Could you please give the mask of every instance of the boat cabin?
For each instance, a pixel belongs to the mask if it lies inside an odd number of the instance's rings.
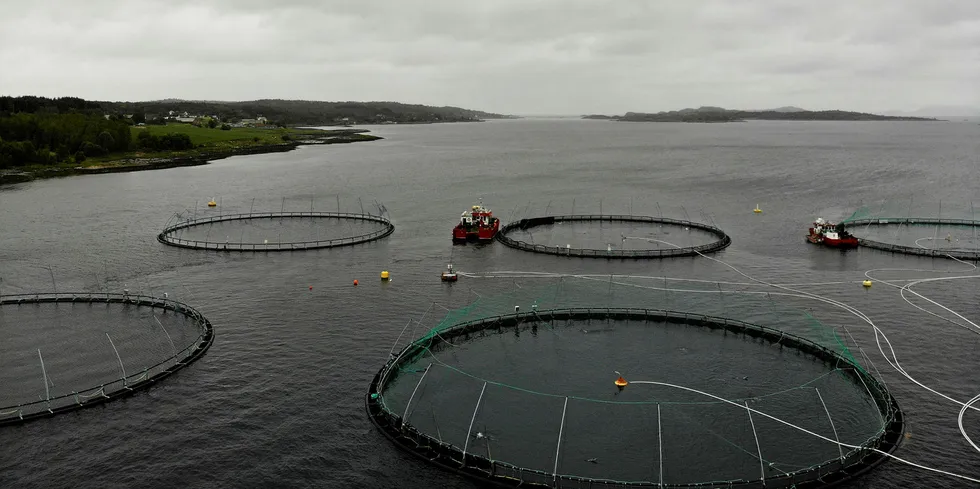
[[[492,215],[492,211],[479,205],[474,205],[471,210],[462,213],[460,223],[464,227],[471,227],[475,226],[486,227],[490,226],[493,218]]]

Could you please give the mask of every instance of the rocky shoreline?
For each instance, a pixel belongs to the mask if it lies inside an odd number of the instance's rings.
[[[211,151],[188,151],[189,154],[169,157],[149,158],[123,158],[101,165],[70,167],[53,167],[27,171],[18,170],[0,171],[0,185],[26,182],[37,179],[94,174],[116,173],[138,171],[165,169],[179,167],[204,165],[214,161],[234,156],[274,153],[291,151],[300,146],[307,145],[342,144],[357,142],[379,140],[383,137],[365,134],[366,130],[353,130],[347,133],[304,139],[277,144],[260,145]]]

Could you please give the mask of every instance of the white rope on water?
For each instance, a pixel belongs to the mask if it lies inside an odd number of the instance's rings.
[[[904,269],[882,268],[884,269],[873,269],[864,273],[867,278],[876,280],[889,286],[900,289],[900,295],[907,303],[920,310],[940,319],[962,326],[964,326],[944,317],[938,315],[915,304],[905,296],[905,292],[907,291],[957,316],[977,329],[977,325],[954,311],[912,290],[911,287],[921,283],[965,279],[980,278],[980,275],[964,275],[949,277],[937,277],[922,279],[907,279],[902,281],[907,283],[902,286],[896,285],[897,280],[886,280],[873,277],[870,273],[881,271],[910,271],[934,273],[956,273],[956,270],[938,270]],[[969,271],[975,271],[978,267],[971,263],[966,262],[950,255],[945,255],[949,258],[970,267]]]
[[[765,470],[764,459],[761,452],[761,447],[759,441],[757,431],[753,419],[751,415],[752,410],[748,407],[748,403],[746,400],[744,403],[753,433],[757,450],[760,467],[760,471],[762,482],[765,487]]]
[[[980,452],[980,448],[972,440],[965,431],[962,422],[963,415],[967,409],[980,410],[973,405],[980,399],[980,395],[964,403],[956,400],[925,385],[911,377],[899,363],[891,344],[883,333],[866,315],[848,305],[845,309],[867,322],[874,328],[876,341],[883,356],[898,371],[909,380],[923,388],[962,406],[957,420],[961,434],[974,449]],[[980,278],[980,276],[938,277],[926,279],[921,279],[910,281],[900,288],[900,295],[909,304],[936,317],[949,321],[948,319],[926,310],[913,303],[903,294],[906,290],[956,316],[980,331],[980,326],[949,308],[912,290],[911,287],[919,283],[975,278]],[[895,361],[894,364],[881,349],[881,345],[878,339],[879,331],[884,338]],[[702,256],[725,265],[751,280],[755,280],[725,262],[697,253]],[[949,259],[971,266],[971,271],[977,269],[976,265],[965,262],[950,255],[946,255]],[[899,287],[886,281],[881,281],[887,285]],[[870,270],[864,274],[871,279]],[[947,274],[953,271],[942,271]],[[787,288],[783,286],[776,286],[780,288]]]
[[[907,379],[922,388],[959,405],[964,403],[919,382],[914,378],[901,366],[893,346],[885,333],[865,314],[859,310],[845,303],[809,292],[793,289],[787,286],[768,282],[751,277],[728,263],[699,253],[703,257],[722,264],[756,283],[742,285],[760,285],[778,288],[789,292],[743,291],[733,292],[741,294],[761,294],[805,298],[822,302],[838,307],[854,315],[871,326],[875,334],[876,344],[880,353],[890,365]],[[528,277],[540,277],[544,278],[569,277],[606,282],[610,275],[587,274],[563,274],[543,272],[526,272]],[[676,292],[717,294],[718,290],[681,289],[675,288],[641,285],[620,281],[613,281],[618,285],[654,290],[659,290]],[[684,279],[677,279],[697,282],[734,284],[731,282],[714,282],[706,280]],[[892,357],[885,353],[881,340],[883,340]],[[621,277],[638,278],[630,275],[617,275]],[[970,409],[980,411],[980,408],[971,405]],[[852,284],[857,282],[848,281],[839,283]],[[856,343],[856,341],[848,332],[848,336]],[[911,279],[911,283],[922,279]],[[679,247],[671,243],[663,242],[672,246]],[[489,278],[499,278],[492,276],[485,276]]]
[[[911,287],[920,283],[938,281],[952,280],[974,278],[980,278],[980,275],[945,277],[922,279],[890,280],[885,280],[873,277],[871,272],[888,271],[908,271],[931,273],[957,273],[957,270],[936,270],[914,269],[884,268],[867,270],[864,275],[869,279],[873,279],[891,287],[900,288],[900,295],[908,304],[928,314],[945,321],[950,322],[959,326],[967,327],[961,324],[927,310],[917,305],[908,299],[905,295],[906,291],[910,292],[923,299],[953,314],[969,323],[976,328],[978,326],[954,311],[912,290]],[[947,257],[970,268],[961,272],[974,271],[978,269],[976,265],[947,254]],[[900,287],[894,283],[899,281],[908,283]]]
[[[962,324],[929,311],[913,303],[904,293],[908,292],[915,295],[915,296],[943,309],[959,318],[967,323],[975,329],[974,333],[980,333],[980,326],[949,308],[911,289],[911,287],[922,283],[941,281],[948,281],[962,279],[973,279],[980,278],[980,275],[945,277],[918,280],[904,285],[900,287],[900,295],[907,303],[924,312],[938,318],[965,328],[969,330],[968,326]]]
[[[741,405],[737,403],[701,390],[679,385],[656,381],[630,380],[629,384],[643,384],[656,385],[683,390],[705,396],[737,407],[762,416],[804,433],[836,445],[854,450],[866,449],[913,467],[973,482],[980,483],[979,479],[930,467],[907,460],[878,449],[840,442],[806,429],[745,405]]]
[[[963,426],[962,419],[967,409],[980,410],[975,404],[980,402],[980,394],[966,402],[959,401],[920,382],[910,375],[900,363],[894,348],[887,336],[867,315],[849,304],[816,294],[791,288],[798,287],[851,284],[856,281],[848,281],[794,284],[778,284],[754,278],[722,260],[707,256],[695,250],[700,256],[724,265],[752,282],[750,283],[728,282],[681,278],[671,279],[679,282],[708,283],[742,286],[766,286],[788,291],[780,293],[770,293],[759,291],[736,291],[732,293],[753,294],[761,293],[806,298],[829,304],[847,311],[872,327],[878,350],[889,364],[905,378],[921,388],[961,406],[958,419],[961,434],[974,449],[980,452],[980,448],[971,440]],[[980,278],[980,275],[965,275],[950,277],[936,277],[921,279],[906,279],[884,280],[873,277],[872,272],[891,271],[941,273],[956,273],[956,271],[945,271],[895,268],[891,269],[873,269],[864,273],[866,277],[898,289],[902,298],[913,307],[933,316],[969,329],[969,327],[929,311],[914,303],[906,296],[907,292],[948,312],[980,331],[980,326],[953,310],[913,290],[914,285],[934,282]],[[557,278],[570,277],[613,282],[612,277],[621,278],[667,280],[667,277],[597,274],[564,274],[548,272],[518,271],[499,271],[485,274],[459,273],[470,278]],[[930,467],[903,459],[874,448],[876,452],[911,466],[925,470],[975,482],[980,480],[966,476]],[[621,285],[656,290],[699,293],[719,293],[713,290],[694,290],[640,285],[618,281],[616,285]],[[758,413],[797,429],[835,444],[853,449],[861,447],[840,443],[760,412]],[[736,405],[730,401],[699,391],[679,386],[672,386],[700,393]],[[651,238],[638,238],[661,243],[678,248],[682,248],[672,243]],[[976,270],[977,266],[946,254],[950,259],[969,266]],[[634,383],[651,383],[655,382],[630,381]],[[858,345],[848,331],[848,336]],[[666,386],[672,385],[659,383]]]
[[[663,450],[662,435],[661,412],[661,407],[659,403],[657,405],[658,437],[658,445],[659,467],[659,484],[661,488],[663,485]]]
[[[978,451],[980,451],[980,447],[977,446],[967,433],[964,427],[963,422],[963,418],[966,411],[968,407],[972,407],[972,405],[980,400],[980,394],[977,395],[963,405],[958,414],[957,420],[959,429],[962,435],[971,446]]]
[[[458,271],[459,275],[469,278],[560,278],[564,277],[583,278],[622,278],[656,280],[668,280],[681,282],[705,283],[738,286],[758,286],[761,284],[748,282],[734,282],[698,279],[669,277],[619,274],[573,274],[550,272],[520,271],[501,271],[481,273]],[[781,284],[785,286],[821,286],[834,285],[859,284],[860,280]],[[913,281],[913,278],[906,281]]]
[[[912,377],[900,364],[893,346],[883,331],[865,314],[852,306],[842,302],[812,293],[793,289],[787,286],[772,283],[752,277],[733,266],[721,260],[703,254],[695,250],[698,255],[709,260],[719,263],[731,269],[737,273],[754,282],[792,292],[796,295],[827,303],[843,309],[851,313],[867,323],[873,328],[877,346],[888,363],[910,381],[923,388],[950,401],[962,406],[964,403],[923,384]],[[891,359],[885,353],[878,335],[884,340],[891,354]],[[680,246],[665,241],[652,238],[642,238],[660,242],[680,249]],[[969,408],[980,411],[980,409],[971,405]]]

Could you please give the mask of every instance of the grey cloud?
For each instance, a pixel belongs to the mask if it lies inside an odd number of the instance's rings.
[[[0,24],[0,93],[70,95],[99,99],[156,99],[165,97],[239,99],[268,97],[343,100],[385,100],[454,105],[513,113],[571,113],[674,109],[695,105],[746,107],[797,105],[813,109],[836,108],[875,111],[931,105],[980,105],[980,2],[952,0],[865,0],[818,2],[762,0],[675,2],[592,0],[497,0],[482,2],[415,0],[358,2],[311,0],[170,0],[166,2],[97,0],[36,0],[5,12]]]

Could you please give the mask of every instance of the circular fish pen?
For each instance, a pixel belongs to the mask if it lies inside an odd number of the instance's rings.
[[[178,247],[204,250],[250,252],[294,251],[356,245],[382,239],[394,232],[394,225],[386,217],[366,213],[297,211],[299,212],[254,212],[193,218],[177,222],[166,227],[156,238],[162,243]],[[323,226],[323,222],[334,226]]]
[[[971,202],[970,207],[939,203],[919,202],[911,199],[905,202],[891,201],[860,208],[842,223],[849,232],[857,237],[859,245],[878,250],[912,255],[980,261],[980,223]]]
[[[39,293],[37,294],[0,296],[0,334],[3,338],[0,349],[0,425],[15,424],[85,408],[128,396],[157,383],[200,358],[214,342],[213,326],[200,312],[181,302],[142,295],[105,293],[95,294]]]
[[[525,251],[562,256],[589,258],[632,259],[649,259],[690,256],[722,250],[731,244],[731,239],[723,230],[707,224],[673,218],[625,215],[562,215],[526,218],[506,224],[496,235],[497,240],[509,247]],[[600,238],[590,237],[588,231],[577,231],[569,228],[563,232],[566,243],[562,245],[560,237],[556,238],[553,231],[545,243],[535,243],[536,239],[531,230],[540,227],[551,226],[553,230],[564,225],[573,226],[598,223],[600,228]],[[598,241],[584,246],[572,245],[567,241]],[[606,242],[604,247],[590,247],[601,243]],[[651,228],[645,232],[636,228]],[[668,229],[675,229],[673,236]],[[678,240],[687,242],[678,244]]]
[[[454,311],[438,326],[392,355],[373,379],[365,399],[367,413],[378,429],[398,446],[444,468],[501,486],[560,487],[826,487],[858,476],[887,458],[900,444],[904,431],[902,410],[884,386],[852,357],[845,346],[825,326],[810,324],[834,338],[824,342],[738,319],[667,309],[616,307],[550,307],[544,303],[502,314],[484,315],[489,311]]]
[[[916,218],[889,219],[858,219],[846,222],[845,227],[858,237],[858,242],[861,246],[889,252],[932,257],[952,257],[958,259],[980,261],[980,241],[977,237],[980,221],[957,219]],[[917,237],[913,237],[910,244],[890,243],[886,242],[880,236],[890,234],[899,234],[903,229],[907,231],[917,229],[923,231]],[[877,228],[874,239],[868,235],[872,228]],[[894,233],[888,231],[890,227]]]

